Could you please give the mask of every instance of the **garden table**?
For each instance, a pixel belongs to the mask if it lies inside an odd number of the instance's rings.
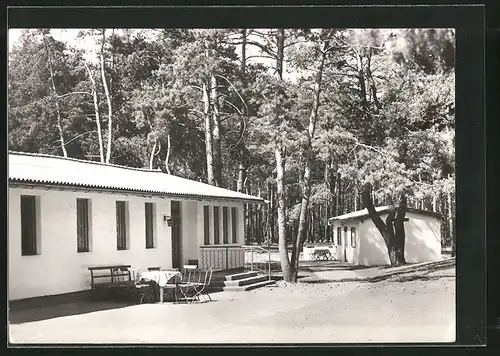
[[[159,287],[159,299],[162,304],[163,301],[163,296],[164,288],[168,285],[176,284],[181,281],[182,275],[179,271],[175,270],[163,270],[161,271],[152,271],[142,272],[140,275],[140,279],[146,281],[154,281]]]

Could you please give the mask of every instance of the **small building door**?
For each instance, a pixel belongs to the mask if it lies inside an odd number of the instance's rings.
[[[172,267],[181,269],[182,264],[182,242],[181,229],[182,225],[181,214],[181,201],[171,201],[171,211],[172,225],[171,229],[172,243]]]

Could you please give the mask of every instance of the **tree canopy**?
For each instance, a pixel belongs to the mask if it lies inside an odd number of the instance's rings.
[[[285,240],[292,244],[302,233],[305,241],[330,240],[332,233],[326,222],[327,217],[363,208],[362,189],[367,182],[371,184],[376,205],[391,204],[404,190],[410,206],[453,214],[455,167],[454,139],[455,89],[454,62],[455,35],[452,29],[168,29],[155,30],[107,29],[83,30],[80,35],[94,40],[95,48],[91,50],[56,40],[48,29],[25,30],[9,55],[8,90],[8,143],[11,150],[46,153],[91,160],[101,160],[134,167],[145,167],[261,196],[270,201],[267,206],[247,207],[245,214],[245,234],[248,242],[277,242],[281,223]]]

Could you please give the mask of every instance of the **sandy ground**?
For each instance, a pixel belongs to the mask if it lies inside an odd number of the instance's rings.
[[[212,295],[214,301],[190,305],[165,303],[137,305],[22,323],[9,324],[10,341],[14,343],[264,343],[313,343],[420,342],[451,342],[455,340],[455,288],[454,267],[435,271],[417,272],[394,277],[378,282],[355,282],[337,283],[319,279],[293,285],[279,281],[277,286],[263,288],[247,292],[225,292]],[[58,307],[79,308],[78,304]],[[31,312],[44,312],[40,309]]]

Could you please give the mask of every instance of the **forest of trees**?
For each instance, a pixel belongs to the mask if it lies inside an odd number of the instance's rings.
[[[245,243],[279,243],[283,270],[290,271],[292,281],[298,262],[298,253],[305,242],[331,241],[333,235],[326,218],[366,207],[367,199],[376,206],[398,203],[403,192],[407,206],[443,213],[443,245],[454,245],[455,188],[454,112],[455,108],[455,35],[452,29],[152,29],[147,30],[113,29],[81,30],[79,37],[93,43],[92,49],[56,40],[48,29],[26,29],[9,53],[8,92],[9,150],[45,153],[136,167],[145,167],[262,197],[269,202],[265,205],[248,205],[245,210]]]

